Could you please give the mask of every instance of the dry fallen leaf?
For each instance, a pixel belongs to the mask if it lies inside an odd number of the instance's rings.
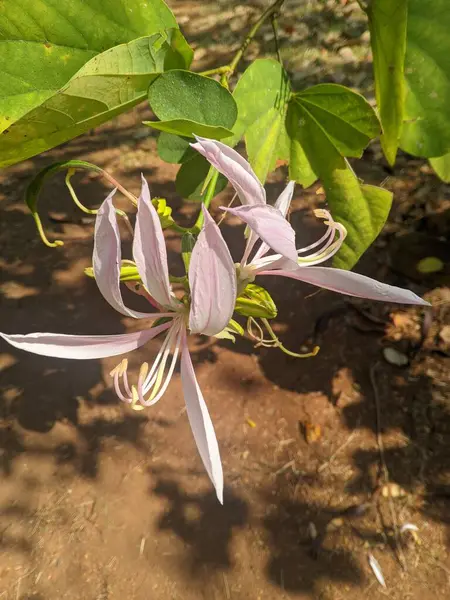
[[[301,421],[300,424],[300,428],[305,440],[308,444],[313,443],[317,441],[321,438],[322,432],[320,425],[312,423],[308,421]]]

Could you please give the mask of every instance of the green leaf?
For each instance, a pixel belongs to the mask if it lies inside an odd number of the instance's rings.
[[[210,171],[210,164],[204,157],[197,153],[193,157],[182,164],[176,176],[176,190],[179,195],[186,199],[202,202],[204,198],[204,183]],[[227,180],[223,175],[219,175],[215,190],[215,195],[221,192],[227,185]]]
[[[379,135],[380,131],[380,125],[375,112],[363,96],[343,86],[335,84],[320,84],[295,94],[295,102],[302,107],[306,119],[314,120],[329,140],[342,156],[353,157],[360,157],[364,149],[371,139]]]
[[[229,136],[233,133],[229,129],[219,126],[213,126],[207,125],[186,119],[171,119],[173,120],[159,121],[143,121],[144,124],[160,131],[176,135],[194,138],[195,135],[219,140]]]
[[[233,137],[223,140],[229,145],[234,147],[244,135],[249,162],[263,184],[268,173],[273,170],[278,159],[287,159],[289,154],[287,137],[284,122],[289,97],[291,90],[287,74],[278,62],[270,59],[260,59],[253,62],[246,70],[239,80],[234,91],[233,96],[238,106],[238,117],[233,129]]]
[[[405,76],[407,87],[405,106],[405,118],[402,129],[401,144],[402,149],[416,156],[433,157],[442,156],[450,151],[450,15],[448,0],[408,0],[407,47],[405,61]]]
[[[135,105],[145,98],[148,84],[159,72],[171,65],[179,66],[185,59],[182,55],[176,53],[175,49],[179,44],[181,35],[178,30],[174,29],[135,40],[127,44],[117,46],[93,58],[77,72],[63,88],[50,96],[43,103],[26,114],[4,132],[0,139],[0,166],[6,166],[46,150],[72,138],[106,121]]]
[[[376,238],[388,216],[392,200],[392,193],[374,186],[361,185],[345,158],[341,154],[335,142],[335,137],[330,135],[309,111],[309,106],[299,101],[296,94],[289,106],[287,120],[288,133],[291,139],[291,148],[300,149],[312,172],[319,178],[326,193],[327,200],[334,218],[346,227],[348,234],[345,242],[335,257],[334,264],[339,267],[349,269],[353,267],[363,253]]]
[[[237,106],[231,94],[215,80],[184,70],[174,70],[158,76],[148,89],[148,99],[151,108],[160,121],[187,120],[199,124],[232,129],[237,116]],[[182,135],[191,134],[188,129],[184,129]]]
[[[450,183],[450,153],[446,154],[446,155],[429,159],[430,164],[440,179],[446,183]]]
[[[100,0],[38,0],[22,0],[18,2],[0,2],[0,132],[55,93],[86,63],[96,55],[110,48],[165,29],[178,27],[171,12],[162,0],[150,0],[145,4],[137,0],[111,0],[107,3]]]
[[[406,48],[407,12],[408,0],[373,0],[369,4],[367,11],[370,31],[377,105],[383,129],[381,140],[382,147],[387,160],[390,165],[394,165],[399,142],[400,134],[403,118],[405,94],[405,88],[403,72]]]
[[[160,158],[166,162],[173,164],[179,164],[192,157],[198,153],[190,147],[190,142],[188,139],[175,135],[164,132],[162,132],[159,136],[157,144],[157,151]]]

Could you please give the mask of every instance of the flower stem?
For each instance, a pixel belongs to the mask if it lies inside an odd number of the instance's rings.
[[[219,67],[200,72],[199,74],[204,76],[221,75],[220,80],[221,84],[228,89],[228,80],[234,72],[241,59],[260,28],[267,19],[272,19],[272,25],[274,29],[277,52],[278,57],[281,63],[280,55],[278,47],[278,40],[276,30],[276,24],[274,21],[281,7],[285,0],[275,0],[260,16],[248,33],[230,63]]]
[[[219,174],[219,173],[215,168],[212,175],[206,191],[205,196],[203,203],[203,206],[208,210],[212,199],[214,195]],[[203,215],[203,211],[201,210],[194,225],[191,229],[191,233],[198,233],[202,227],[204,219]]]

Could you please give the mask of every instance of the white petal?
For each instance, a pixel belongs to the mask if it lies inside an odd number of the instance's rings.
[[[280,195],[275,203],[274,207],[279,210],[283,217],[286,218],[292,198],[294,190],[295,185],[295,181],[290,181]],[[262,257],[269,251],[270,247],[267,243],[263,242],[259,248],[255,255],[254,260],[256,260]]]
[[[285,218],[288,212],[291,202],[295,186],[295,181],[290,181],[286,186],[282,193],[281,193],[276,201],[274,206],[278,209]]]
[[[192,252],[189,269],[189,282],[191,293],[191,304],[189,320],[189,327],[192,333],[201,333],[207,335],[214,335],[220,332],[228,325],[234,310],[237,291],[237,287],[235,267],[228,248],[217,225],[207,211],[202,206],[204,214],[204,224]]]
[[[387,587],[385,581],[381,568],[378,562],[372,554],[369,554],[369,563],[376,578],[380,584],[381,585],[385,588]]]
[[[218,499],[223,505],[223,474],[218,445],[213,426],[207,407],[197,381],[189,352],[185,334],[183,344],[181,362],[181,378],[188,416],[191,427],[198,450],[206,470],[215,488]]]
[[[101,206],[96,217],[94,240],[93,263],[93,269],[96,282],[100,291],[109,304],[117,311],[122,314],[130,317],[139,318],[146,318],[148,314],[135,311],[129,309],[124,305],[120,289],[120,277],[121,257],[120,236],[115,211],[112,201],[116,189],[108,195],[108,196]]]
[[[398,287],[385,284],[360,274],[349,271],[327,267],[299,267],[294,270],[284,270],[260,271],[259,275],[277,275],[299,280],[327,289],[352,296],[393,303],[400,303],[428,306],[430,304],[409,290]]]
[[[259,180],[250,165],[239,153],[222,143],[214,140],[196,137],[197,143],[190,145],[201,154],[221,173],[228,179],[235,189],[238,194],[242,204],[266,204],[266,196],[265,191]]]
[[[295,245],[295,233],[288,221],[283,216],[278,209],[269,205],[255,205],[253,206],[244,206],[233,208],[221,207],[221,209],[229,212],[243,220],[266,244],[276,252],[296,263],[298,257]]]
[[[36,354],[46,356],[70,359],[95,359],[114,356],[129,352],[143,345],[148,341],[170,327],[171,323],[166,323],[156,327],[137,332],[115,335],[100,335],[94,336],[70,335],[51,333],[33,333],[26,335],[10,335],[0,332],[0,337],[16,348]]]
[[[140,275],[145,286],[150,294],[160,305],[173,308],[178,304],[171,293],[168,268],[166,247],[163,232],[158,214],[151,201],[148,184],[142,175],[142,182],[141,194],[138,203],[138,211],[136,219],[135,232],[133,243],[133,255]]]

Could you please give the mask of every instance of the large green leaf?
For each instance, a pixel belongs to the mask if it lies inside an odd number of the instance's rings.
[[[295,94],[295,102],[303,107],[306,119],[315,121],[330,142],[342,156],[353,157],[360,157],[364,149],[371,139],[379,135],[380,131],[380,124],[374,111],[363,96],[343,86],[335,84],[320,84]]]
[[[310,106],[297,94],[291,100],[286,121],[288,134],[291,140],[291,153],[290,174],[292,178],[297,168],[311,178],[311,173],[319,177],[326,194],[327,200],[334,218],[346,227],[348,234],[345,242],[333,261],[336,266],[348,269],[353,267],[364,252],[378,235],[388,215],[392,200],[392,194],[380,188],[361,184],[340,151],[341,143],[336,143],[337,128],[332,135],[310,112]],[[356,149],[356,140],[363,138],[355,135],[355,144],[350,136],[346,137],[348,147]],[[342,129],[348,133],[350,129],[346,126]],[[364,118],[358,122],[365,122]],[[297,157],[301,158],[297,164]]]
[[[22,0],[0,3],[0,131],[10,125],[65,85],[72,76],[94,56],[120,44],[129,42],[136,38],[177,26],[174,17],[162,0],[151,0],[145,4],[137,0],[111,0],[107,2],[100,0]]]
[[[214,80],[194,73],[182,70],[173,70],[159,76],[150,86],[148,92],[149,103],[154,113],[162,121],[146,123],[163,130],[158,143],[158,152],[161,157],[169,162],[183,163],[176,177],[176,192],[186,199],[199,201],[203,199],[202,191],[211,166],[201,155],[189,149],[188,143],[184,138],[195,134],[217,139],[229,136],[237,116],[237,108],[236,103],[229,91]],[[220,175],[215,190],[216,195],[226,186],[227,180]],[[183,138],[173,134],[179,133]]]
[[[406,47],[407,13],[408,0],[372,0],[369,4],[367,10],[371,40],[377,105],[383,129],[381,140],[382,147],[389,164],[394,165],[398,147],[403,117],[405,93],[404,74],[403,75]]]
[[[408,5],[407,45],[405,61],[405,75],[407,87],[405,106],[405,118],[402,131],[401,148],[414,155],[428,157],[442,156],[450,151],[450,12],[448,0],[409,0]]]
[[[223,140],[232,147],[244,136],[249,160],[259,179],[264,182],[268,174],[275,166],[277,159],[288,159],[288,147],[285,127],[284,123],[288,100],[291,92],[289,80],[285,71],[278,62],[270,59],[260,59],[253,62],[246,70],[239,80],[233,93],[234,98],[238,106],[238,117],[233,128],[233,137]]]
[[[135,40],[127,44],[117,46],[95,57],[79,70],[69,83],[15,123],[0,136],[0,166],[5,166],[46,150],[74,137],[108,120],[144,99],[146,94],[148,83],[164,69],[179,65],[186,59],[174,49],[179,43],[181,33],[176,29]]]
[[[441,180],[442,180],[446,183],[450,183],[450,153],[443,156],[432,158],[429,161],[434,170]]]
[[[175,29],[176,23],[172,14],[162,0],[153,0],[143,3],[138,0],[112,0],[108,3],[98,0],[22,0],[18,2],[0,3],[0,130],[4,130],[0,142],[0,165],[4,166],[26,158],[69,139],[105,121],[143,99],[149,82],[157,72],[170,68],[184,67],[190,63],[192,52],[179,31]]]
[[[291,99],[291,105],[298,108],[288,110],[286,121],[290,141],[289,150],[289,167],[290,177],[306,187],[312,184],[319,176],[317,171],[312,167],[311,160],[301,140],[305,137],[304,130],[317,129],[325,144],[330,146],[341,156],[360,156],[371,138],[375,137],[380,131],[379,122],[374,111],[363,97],[347,88],[333,84],[321,84],[294,94]]]
[[[219,140],[228,136],[232,133],[229,129],[219,126],[212,126],[187,119],[171,119],[173,120],[159,121],[143,121],[144,124],[160,131],[180,136],[194,138],[195,135]]]
[[[211,167],[209,163],[204,157],[196,153],[181,165],[176,177],[176,190],[179,195],[186,199],[200,202],[204,200],[205,188],[205,181],[209,175]],[[219,175],[216,185],[214,195],[219,194],[226,186],[228,181],[223,175]]]
[[[184,120],[193,121],[204,125],[231,129],[236,121],[237,113],[237,106],[231,94],[215,80],[184,70],[173,70],[159,76],[149,87],[148,96],[150,106],[157,117],[161,121]],[[186,135],[186,131],[181,131],[182,135]]]
[[[159,157],[166,162],[174,164],[179,164],[191,158],[198,153],[190,147],[190,140],[184,137],[164,132],[162,132],[159,136],[157,144],[157,149]]]

